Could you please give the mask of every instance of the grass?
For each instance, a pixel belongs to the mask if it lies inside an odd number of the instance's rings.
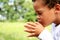
[[[0,22],[0,40],[38,40],[38,39],[34,37],[33,39],[33,37],[31,38],[27,37],[27,34],[29,33],[24,32],[24,23],[20,22],[22,23],[18,22],[12,22],[14,23],[8,22]]]

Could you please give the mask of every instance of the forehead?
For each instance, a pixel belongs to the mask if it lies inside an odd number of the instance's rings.
[[[41,8],[39,7],[44,7],[48,5],[45,5],[44,0],[35,0],[35,2],[32,2],[36,5],[34,6]]]
[[[44,3],[45,0],[32,0],[34,4],[35,3],[42,5],[45,5],[45,1]]]
[[[37,2],[35,1],[42,3],[43,2],[44,4],[44,0],[32,0],[32,2]]]

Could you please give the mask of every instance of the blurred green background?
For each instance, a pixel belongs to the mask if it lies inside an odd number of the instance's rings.
[[[27,34],[29,33],[25,32],[24,31],[24,24],[27,22],[31,21],[36,22],[37,20],[36,19],[36,15],[33,7],[33,3],[32,0],[0,0],[0,40],[39,40],[35,37],[29,37],[31,38],[27,37]],[[46,29],[49,29],[50,31],[50,26]]]
[[[0,22],[0,40],[39,40],[37,38],[33,37],[31,38],[27,37],[27,34],[29,33],[24,32],[24,25],[23,24],[25,23],[21,22],[23,23],[17,22],[12,22],[14,23],[10,22]]]
[[[33,7],[33,3],[32,0],[0,0],[0,19],[1,23],[3,21],[15,22],[13,21],[17,22],[15,21],[24,21],[25,22],[30,21],[34,21],[35,23],[36,19],[36,15]]]

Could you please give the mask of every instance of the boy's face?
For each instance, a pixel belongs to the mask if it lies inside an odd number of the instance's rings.
[[[37,15],[38,22],[42,24],[44,26],[46,26],[51,23],[55,21],[55,9],[54,8],[50,9],[49,9],[47,5],[44,5],[44,2],[41,0],[34,0],[33,5]]]

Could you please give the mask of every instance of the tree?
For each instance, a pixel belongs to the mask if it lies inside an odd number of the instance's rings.
[[[0,9],[1,10],[0,13],[1,15],[6,16],[7,20],[13,21],[17,21],[17,19],[22,18],[28,21],[35,21],[36,19],[35,13],[32,5],[32,1],[30,0],[0,0],[3,4],[3,8]]]
[[[35,22],[36,20],[36,16],[32,3],[33,5],[32,1],[28,1],[23,4],[23,5],[26,12],[24,14],[24,19],[27,21],[31,21]]]

